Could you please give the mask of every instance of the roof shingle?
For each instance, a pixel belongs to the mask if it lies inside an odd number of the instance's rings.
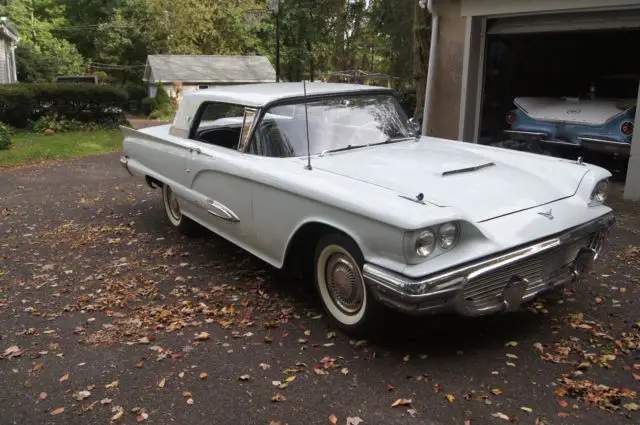
[[[174,81],[206,83],[246,83],[269,82],[275,81],[275,70],[267,58],[263,56],[233,56],[211,55],[149,55],[147,59],[147,67],[145,71],[145,81],[152,83]]]

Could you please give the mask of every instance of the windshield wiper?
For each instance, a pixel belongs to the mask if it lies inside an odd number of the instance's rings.
[[[324,156],[327,153],[331,153],[345,151],[360,148],[370,146],[368,145],[348,145],[345,147],[328,150],[322,151],[320,155],[320,156]]]
[[[398,138],[389,138],[381,142],[374,143],[367,146],[375,146],[380,145],[393,143],[410,140],[415,139],[414,137],[402,137]]]
[[[320,154],[321,157],[327,153],[331,153],[345,151],[360,148],[380,145],[393,143],[403,141],[414,139],[413,137],[403,137],[399,138],[389,138],[381,142],[363,145],[349,145],[345,147],[322,151]]]

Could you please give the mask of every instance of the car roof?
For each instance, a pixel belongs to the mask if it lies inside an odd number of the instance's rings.
[[[275,101],[290,98],[302,97],[304,93],[302,82],[268,83],[222,86],[185,93],[184,97],[192,101],[201,102],[205,100],[237,104],[254,107],[260,107]],[[344,92],[350,93],[382,90],[389,91],[392,90],[384,87],[339,83],[324,83],[310,82],[305,84],[307,96],[336,94]]]

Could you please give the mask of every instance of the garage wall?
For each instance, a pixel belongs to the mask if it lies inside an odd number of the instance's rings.
[[[431,136],[453,139],[457,139],[460,114],[460,104],[467,19],[460,14],[460,0],[452,0],[447,2],[436,2],[435,11],[440,17],[437,51],[435,62],[435,69],[428,72],[435,72],[428,129],[427,134]]]
[[[640,0],[529,0],[461,0],[461,14],[464,16],[497,16],[530,14],[559,12],[580,10],[581,11],[593,11],[601,9],[624,8],[636,7],[640,4]]]

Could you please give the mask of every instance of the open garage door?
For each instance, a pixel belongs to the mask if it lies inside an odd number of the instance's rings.
[[[592,12],[553,14],[514,17],[497,19],[488,25],[487,34],[497,35],[577,31],[614,30],[640,28],[640,10],[624,10],[626,11]]]
[[[482,143],[503,145],[514,141],[514,130],[523,130],[512,122],[517,98],[547,101],[561,109],[553,119],[561,123],[577,116],[562,115],[590,110],[592,100],[615,99],[612,108],[622,108],[622,104],[636,105],[640,79],[640,56],[635,54],[632,46],[640,45],[640,10],[627,10],[592,13],[553,14],[487,19],[483,85],[478,140]],[[629,133],[633,133],[634,110],[630,110],[624,121],[605,130],[588,129],[584,131],[570,125],[552,124],[548,128],[538,123],[528,123],[527,132],[544,134],[539,137],[549,143],[543,144],[545,153],[575,158],[579,155],[590,161],[606,167],[615,172],[624,173],[629,152]],[[607,151],[594,152],[589,146],[599,148],[606,144],[594,145],[591,139],[612,143],[606,146]],[[574,102],[562,110],[561,99]],[[515,146],[530,146],[529,142],[523,144],[519,139]],[[624,146],[615,143],[623,140]]]

